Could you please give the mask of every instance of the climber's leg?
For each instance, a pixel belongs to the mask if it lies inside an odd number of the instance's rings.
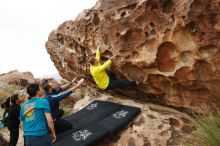
[[[116,80],[110,80],[108,87],[105,89],[107,90],[119,88],[133,87],[137,85],[136,82],[137,81],[130,81]]]
[[[110,80],[117,80],[117,79],[113,73],[111,72],[107,72],[108,76],[109,76]]]

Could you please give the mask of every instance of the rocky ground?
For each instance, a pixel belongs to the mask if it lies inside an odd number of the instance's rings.
[[[9,137],[9,135],[10,137],[9,132],[7,128],[5,128],[0,131],[0,135],[2,135],[2,138],[5,140],[3,141],[7,141],[5,142],[0,146],[8,146]],[[19,132],[19,139],[17,145],[18,146],[23,146],[24,145],[23,132],[21,129]]]
[[[192,127],[190,123],[189,117],[185,114],[176,110],[167,107],[149,103],[142,101],[138,99],[137,100],[133,99],[123,96],[113,96],[109,93],[101,94],[96,92],[96,90],[88,88],[83,88],[76,94],[83,96],[83,98],[75,102],[70,113],[76,112],[84,107],[94,100],[96,99],[100,100],[116,102],[117,103],[139,107],[141,108],[141,112],[129,125],[119,132],[115,134],[100,141],[97,145],[100,146],[181,146],[183,142],[187,140],[188,134],[192,131]],[[3,135],[4,139],[8,140],[9,136],[8,130],[6,128],[2,130],[1,129],[0,134]],[[20,136],[18,146],[23,146],[22,130],[20,132]],[[67,99],[62,103],[73,101],[73,96]]]

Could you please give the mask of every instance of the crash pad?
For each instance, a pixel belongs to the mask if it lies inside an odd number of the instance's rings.
[[[140,113],[140,108],[124,105],[119,104],[107,101],[105,101],[95,100],[87,106],[75,113],[64,118],[66,120],[70,122],[73,126],[73,128],[67,131],[58,134],[57,137],[57,141],[52,145],[55,146],[67,146],[71,145],[82,146],[86,146],[91,145],[99,141],[105,137],[105,136],[113,134],[121,129],[132,121],[132,119]]]

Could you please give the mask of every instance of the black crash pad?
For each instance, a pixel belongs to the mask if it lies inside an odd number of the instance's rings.
[[[123,106],[120,108],[121,109],[117,111],[111,115],[100,121],[99,124],[100,124],[107,129],[109,134],[112,134],[116,132],[122,128],[124,126],[130,123],[134,117],[138,115],[140,113],[140,109],[135,107],[127,106]]]
[[[72,130],[76,130],[75,131],[87,126],[88,125],[92,124],[90,123],[95,123],[117,111],[121,108],[122,105],[110,102],[100,101],[96,100],[81,110],[76,113],[69,116],[65,118],[66,120],[71,122],[73,126]]]
[[[65,132],[57,134],[57,141],[52,145],[55,146],[67,146],[71,145],[75,146],[87,146],[93,144],[98,141],[100,140],[107,135],[112,134],[118,131],[128,124],[128,123],[132,121],[132,119],[140,113],[140,108],[122,105],[111,102],[95,100],[87,106],[78,112],[64,118],[73,124],[73,128]]]
[[[81,129],[77,131],[71,131],[65,138],[59,139],[52,145],[56,146],[85,146],[93,144],[100,139],[104,137],[108,134],[108,130],[103,127],[99,124],[96,123]]]

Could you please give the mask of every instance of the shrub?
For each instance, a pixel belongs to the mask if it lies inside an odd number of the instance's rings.
[[[197,129],[192,132],[192,141],[197,143],[196,144],[196,145],[201,146],[220,146],[220,113],[216,113],[214,114],[213,112],[209,112],[209,114],[205,116],[195,116],[194,121],[193,119],[193,124],[196,128]],[[195,146],[195,144],[192,144],[188,143],[187,146]]]
[[[13,93],[16,89],[16,87],[15,86],[5,87],[0,86],[0,102],[2,103],[4,100],[12,95],[13,95]]]

